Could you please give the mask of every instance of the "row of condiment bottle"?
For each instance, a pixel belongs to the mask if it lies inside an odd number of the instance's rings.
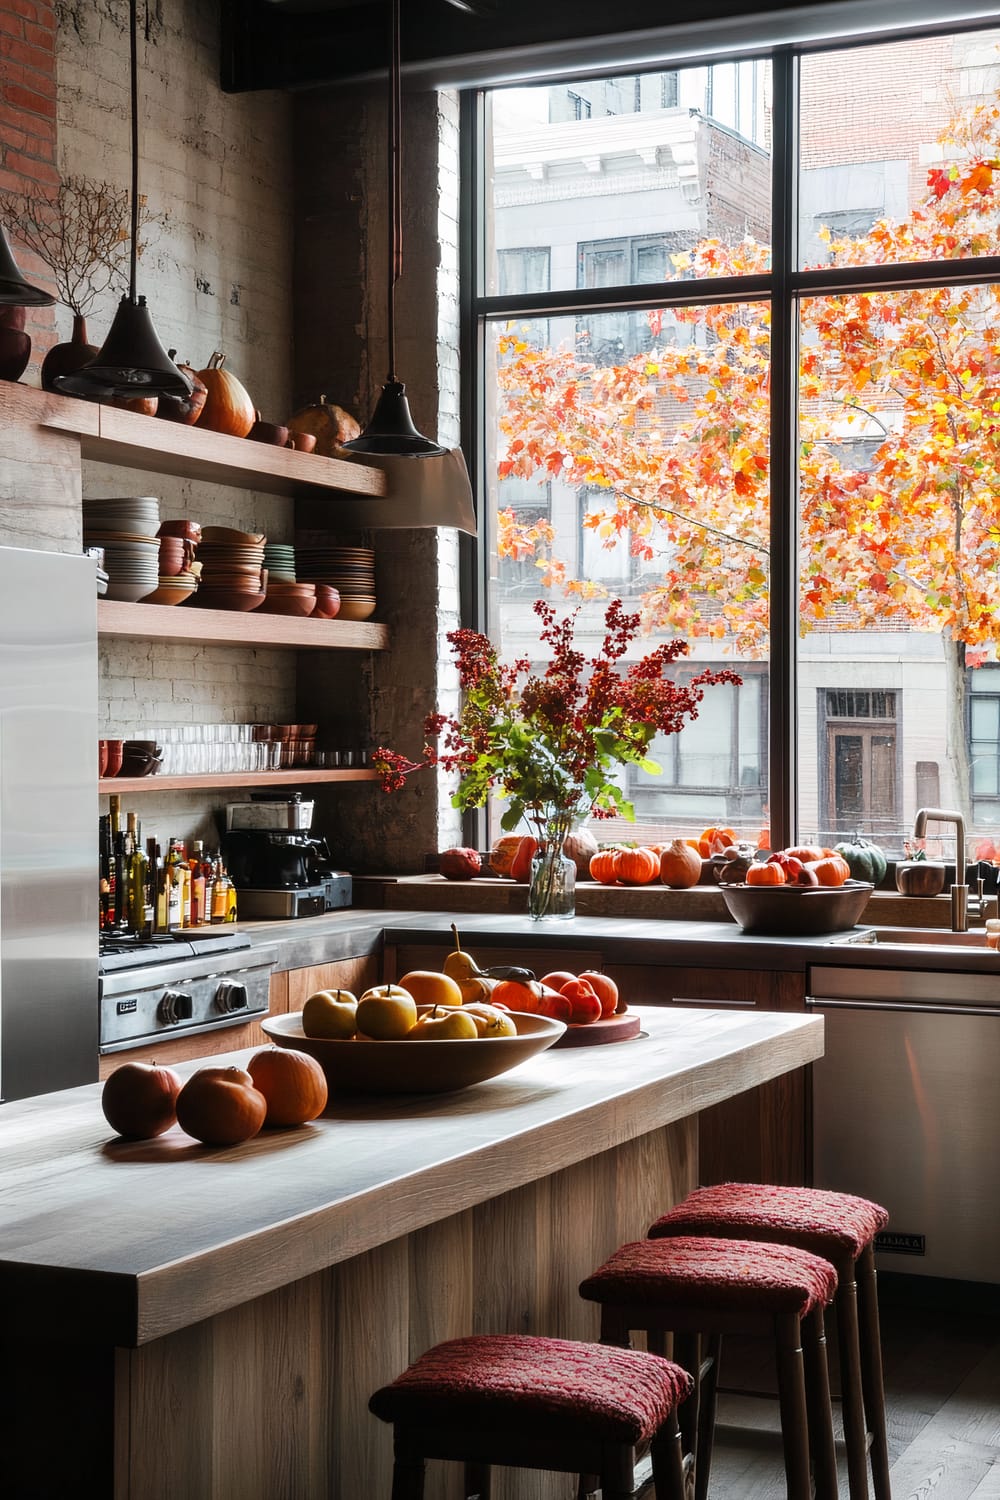
[[[135,812],[127,813],[125,828],[121,827],[120,797],[111,795],[108,814],[100,819],[100,929],[107,934],[161,935],[176,930],[236,921],[238,895],[219,855],[206,855],[201,839],[193,842],[190,856],[182,840],[171,837],[165,856],[156,840],[143,841]]]

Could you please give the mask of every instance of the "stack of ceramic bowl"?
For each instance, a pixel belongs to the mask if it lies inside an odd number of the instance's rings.
[[[368,619],[376,610],[374,552],[371,548],[334,545],[313,545],[299,548],[297,552],[297,570],[298,576],[333,587],[340,596],[339,619],[356,621]]]
[[[83,502],[83,547],[100,547],[104,554],[104,566],[109,580],[105,597],[110,600],[134,602],[144,599],[157,589],[159,580],[159,501],[156,497],[87,498]]]
[[[202,539],[198,546],[198,559],[202,569],[197,602],[199,607],[241,611],[251,611],[264,602],[267,575],[263,568],[266,537],[225,527],[204,526],[202,530]]]

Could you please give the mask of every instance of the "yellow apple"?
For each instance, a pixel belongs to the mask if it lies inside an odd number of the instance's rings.
[[[480,1037],[516,1036],[518,1034],[516,1025],[509,1014],[485,1002],[474,1002],[464,1007],[465,1013],[471,1015]]]
[[[459,983],[453,978],[442,972],[415,970],[407,973],[398,982],[399,986],[410,993],[418,1005],[460,1006],[463,1002],[463,990]]]
[[[435,1006],[421,1016],[409,1034],[412,1039],[435,1040],[477,1039],[480,1034],[474,1019],[463,1007],[445,1006]]]
[[[312,1038],[345,1039],[353,1037],[357,1029],[357,998],[350,991],[338,989],[318,991],[309,996],[304,1004],[302,1014],[302,1028],[305,1036]]]
[[[370,1039],[389,1040],[402,1038],[408,1034],[416,1023],[418,1014],[416,1002],[408,991],[392,984],[384,984],[367,989],[359,999],[357,1010],[357,1026],[359,1034]]]

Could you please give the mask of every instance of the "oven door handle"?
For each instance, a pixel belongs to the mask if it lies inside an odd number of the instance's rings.
[[[995,1007],[931,1002],[927,1003],[896,1002],[884,1000],[843,999],[807,996],[805,1002],[807,1008],[821,1010],[851,1010],[897,1012],[928,1015],[964,1015],[978,1017],[1000,1017],[1000,1008]]]

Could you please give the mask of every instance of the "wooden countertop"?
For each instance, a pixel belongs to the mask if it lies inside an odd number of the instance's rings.
[[[501,1077],[458,1094],[365,1100],[335,1099],[321,1120],[299,1130],[267,1133],[237,1148],[205,1149],[175,1128],[157,1141],[129,1144],[112,1137],[101,1112],[97,1084],[8,1105],[0,1111],[0,1289],[9,1335],[135,1346],[184,1327],[693,1113],[823,1055],[823,1020],[782,1014],[646,1008],[642,1038],[606,1047],[548,1051]],[[212,1062],[241,1062],[250,1054],[238,1052]]]

